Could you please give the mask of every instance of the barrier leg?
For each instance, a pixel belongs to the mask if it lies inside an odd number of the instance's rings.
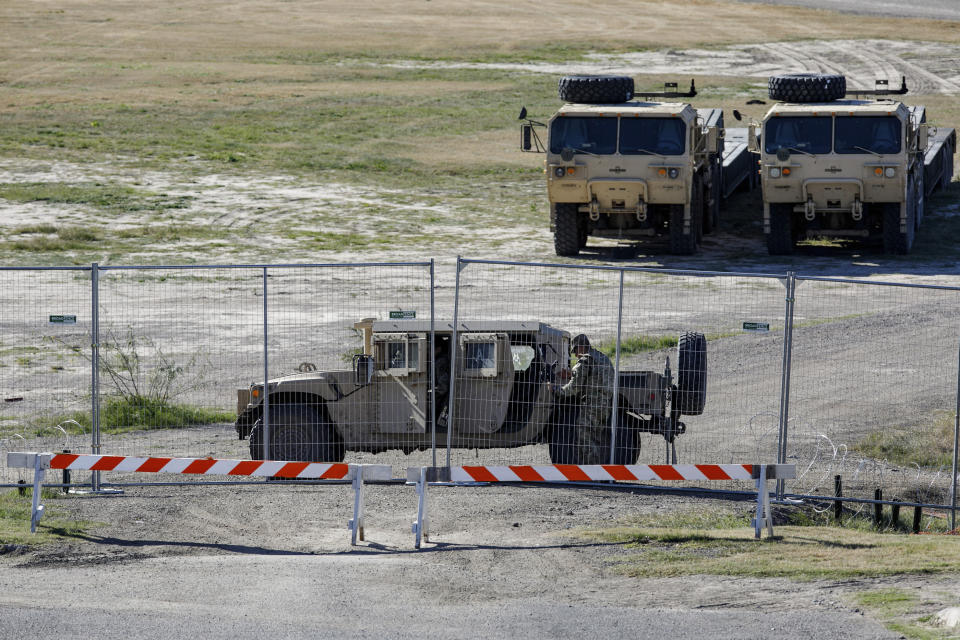
[[[429,522],[427,498],[427,468],[423,466],[420,470],[419,480],[416,485],[418,497],[418,503],[417,520],[413,524],[412,528],[415,535],[415,548],[419,549],[421,546],[421,541],[428,541]]]
[[[757,508],[756,515],[753,521],[755,532],[755,538],[759,539],[761,536],[761,530],[766,527],[769,537],[773,537],[774,533],[772,523],[773,519],[770,507],[768,487],[767,486],[767,465],[760,465],[760,474],[756,481],[757,493]]]
[[[42,455],[38,454],[35,456],[34,471],[34,477],[32,501],[31,526],[31,533],[35,533],[37,524],[44,514],[44,505],[40,504],[42,488],[42,482],[45,473]]]
[[[349,527],[351,530],[351,544],[356,546],[358,537],[362,542],[364,539],[364,496],[363,465],[350,465],[354,472],[352,483],[355,494],[353,518],[349,521]]]

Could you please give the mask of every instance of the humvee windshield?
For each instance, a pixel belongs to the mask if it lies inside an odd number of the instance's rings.
[[[775,153],[781,148],[811,154],[823,154],[831,152],[832,117],[774,117],[767,122],[764,134],[764,145],[766,153]]]
[[[550,152],[558,154],[565,148],[581,151],[598,155],[607,155],[615,153],[617,140],[617,118],[588,117],[558,117],[552,122],[550,134]]]
[[[650,153],[661,155],[680,155],[684,154],[685,128],[684,122],[677,118],[635,118],[629,119],[623,118],[621,122],[619,146],[621,154],[632,155]]]
[[[843,154],[862,154],[865,150],[880,154],[895,154],[901,151],[901,122],[898,118],[891,116],[837,116],[835,126],[835,137],[834,148],[836,153]]]

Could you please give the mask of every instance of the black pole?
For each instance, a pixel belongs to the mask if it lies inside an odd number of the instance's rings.
[[[899,522],[900,508],[900,504],[892,504],[891,507],[891,522],[894,529],[898,528]]]
[[[22,479],[18,480],[18,485],[22,485],[24,486],[19,486],[18,489],[19,496],[24,497],[26,494],[26,486],[25,480]]]
[[[69,468],[64,468],[62,474],[63,484],[62,493],[69,493],[69,486],[71,482],[71,474]],[[63,452],[68,454],[72,451],[64,448]]]
[[[835,491],[835,495],[838,499],[843,496],[842,487],[842,476],[838,474],[834,477]],[[843,505],[841,500],[836,500],[834,503],[834,518],[836,522],[841,522]]]
[[[913,516],[913,533],[919,533],[920,529],[921,520],[922,512],[922,507],[918,506],[915,506]]]
[[[882,523],[882,513],[883,515],[882,505],[878,502],[874,504],[874,517],[875,525],[878,529]],[[882,500],[882,489],[878,488],[875,491],[875,500],[880,501]]]

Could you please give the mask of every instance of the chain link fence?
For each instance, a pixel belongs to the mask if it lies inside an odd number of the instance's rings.
[[[898,500],[942,507],[954,505],[960,328],[954,318],[960,288],[827,278],[457,259],[455,284],[436,284],[433,262],[330,265],[0,268],[0,292],[5,310],[0,325],[0,449],[99,452],[119,455],[337,460],[389,463],[398,466],[580,462],[698,463],[794,462],[799,478],[779,488],[782,495],[833,495],[838,475],[847,498]],[[589,389],[563,395],[573,369],[570,339],[581,332],[611,362],[610,407],[601,418],[581,419]],[[2,466],[0,484],[16,484],[19,471]],[[578,436],[585,424],[598,427],[590,445]],[[110,475],[111,481],[136,482],[131,476]],[[97,475],[73,481],[99,483]]]

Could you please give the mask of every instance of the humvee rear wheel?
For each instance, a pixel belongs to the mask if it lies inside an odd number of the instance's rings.
[[[270,416],[269,426],[270,436],[269,459],[285,461],[326,462],[339,462],[344,459],[345,451],[344,445],[332,423],[323,416],[321,412],[305,404],[284,404],[269,406]],[[259,419],[255,424],[250,434],[250,453],[252,459],[264,459],[263,419]]]
[[[602,104],[621,103],[629,101],[634,95],[634,82],[632,77],[626,76],[565,76],[560,79],[558,85],[558,95],[561,101],[586,104]]]
[[[555,207],[554,236],[555,251],[558,256],[575,256],[579,254],[581,233],[578,223],[578,205],[574,203],[557,203]]]
[[[707,363],[706,340],[704,334],[693,332],[686,332],[679,337],[677,349],[677,361],[678,365],[676,404],[674,408],[684,415],[699,415],[703,413],[706,399],[707,373]]]
[[[684,205],[670,205],[669,235],[670,241],[670,253],[678,255],[692,255],[696,252],[698,235],[698,223],[700,218],[691,205],[691,218],[690,233],[684,233]]]
[[[770,232],[767,237],[768,253],[772,255],[788,255],[794,253],[795,239],[793,231],[793,205],[789,203],[772,203],[770,207]]]
[[[829,102],[843,98],[846,93],[846,81],[843,75],[799,73],[770,76],[768,80],[768,94],[771,99],[780,101],[796,103],[806,103]]]
[[[638,430],[629,426],[629,422],[627,417],[623,399],[621,400],[614,447],[613,464],[620,464],[629,465],[636,464],[641,448],[640,436]]]
[[[912,199],[916,197],[912,189],[908,189],[907,217],[906,232],[900,232],[900,203],[883,203],[883,243],[884,253],[902,255],[908,254],[912,247],[915,231],[915,224],[916,204]]]

